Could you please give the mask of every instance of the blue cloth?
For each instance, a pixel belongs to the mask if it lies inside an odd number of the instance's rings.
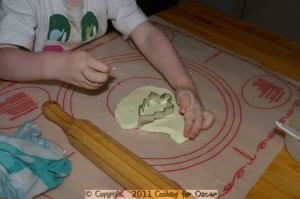
[[[32,121],[28,121],[21,126],[18,130],[16,137],[12,137],[0,134],[0,196],[9,199],[24,199],[31,198],[40,194],[51,188],[58,186],[63,181],[64,177],[68,176],[71,170],[71,163],[64,153],[57,145],[46,139],[40,137],[41,131],[39,127]]]

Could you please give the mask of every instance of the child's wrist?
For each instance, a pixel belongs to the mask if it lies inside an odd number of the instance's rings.
[[[176,86],[175,87],[174,86],[175,90],[181,89],[188,90],[192,91],[196,96],[197,92],[197,91],[195,86],[193,82],[193,81],[186,80],[188,81],[183,81],[177,82]]]
[[[58,69],[60,68],[59,66],[63,64],[59,64],[63,61],[63,56],[61,56],[61,53],[55,52],[43,52],[45,53],[44,56],[45,56],[44,59],[44,79],[49,80],[60,80],[61,78],[60,79],[61,70]]]

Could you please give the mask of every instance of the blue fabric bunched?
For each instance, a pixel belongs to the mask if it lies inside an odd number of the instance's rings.
[[[18,130],[16,137],[12,137],[0,134],[0,196],[9,199],[24,199],[31,198],[44,192],[61,184],[64,178],[70,174],[71,170],[71,162],[65,154],[57,145],[46,139],[40,137],[41,131],[39,127],[32,121],[28,121],[21,126]]]

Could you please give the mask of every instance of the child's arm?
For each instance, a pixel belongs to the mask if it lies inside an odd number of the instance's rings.
[[[177,101],[180,106],[180,111],[184,114],[185,126],[184,135],[194,139],[201,129],[208,129],[212,124],[215,116],[209,111],[205,110],[200,100],[195,86],[193,81],[186,70],[175,49],[167,37],[156,27],[151,22],[147,21],[137,26],[130,35],[136,45],[147,58],[149,62],[155,66],[169,82],[176,92],[176,97]]]
[[[108,78],[108,74],[111,70],[110,67],[100,62],[87,53],[83,51],[55,52],[31,52],[22,50],[17,47],[5,45],[0,45],[0,79],[14,81],[23,81],[46,80],[58,80],[89,89],[94,89],[98,88],[104,84]]]

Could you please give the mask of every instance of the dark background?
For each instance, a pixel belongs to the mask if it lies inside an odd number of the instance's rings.
[[[166,9],[176,5],[178,4],[179,0],[136,0],[137,4],[147,16],[149,16]],[[110,20],[108,22],[108,31],[114,30],[114,29]]]

